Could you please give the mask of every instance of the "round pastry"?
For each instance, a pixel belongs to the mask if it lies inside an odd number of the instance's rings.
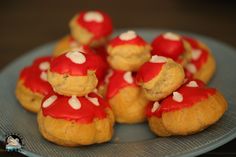
[[[66,51],[61,52],[60,54],[63,54],[68,52],[69,51],[78,51],[85,54],[90,54],[94,56],[94,64],[98,64],[94,67],[96,67],[96,75],[98,79],[99,82],[103,80],[106,74],[107,70],[109,66],[108,62],[107,64],[106,56],[106,52],[103,47],[95,48],[97,49],[92,49],[88,46],[84,45],[80,46],[76,47],[78,48],[73,48],[69,49]]]
[[[64,37],[60,40],[59,40],[54,49],[52,55],[54,57],[58,56],[71,49],[78,48],[82,45],[78,43],[71,35],[68,35]]]
[[[135,81],[135,77],[131,72],[119,71],[112,71],[114,72],[110,72],[108,77],[106,77],[108,83],[107,86],[106,94],[106,98],[111,106],[115,116],[116,121],[120,123],[130,123],[128,124],[142,122],[146,119],[145,114],[146,105],[150,102],[145,98],[145,97],[140,87],[136,85]]]
[[[107,42],[109,36],[111,35],[112,31],[112,22],[110,18],[106,13],[99,11],[83,11],[85,12],[81,12],[73,17],[73,18],[70,22],[70,27],[72,36],[80,43],[83,45],[88,45],[92,47],[95,47],[103,45]]]
[[[171,95],[166,98],[159,103],[157,101],[152,104],[149,104],[147,108],[147,115],[150,128],[153,132],[159,136],[183,135],[187,135],[196,133],[201,131],[218,121],[222,116],[227,109],[227,103],[225,99],[221,93],[215,89],[205,87],[204,82],[193,80],[188,82]]]
[[[167,57],[171,58],[175,61],[183,65],[185,65],[191,58],[191,46],[179,35],[174,33],[168,32],[166,33],[164,33],[156,37],[152,42],[152,55],[158,55]]]
[[[141,67],[137,73],[136,79],[138,84],[142,87],[143,90],[145,95],[149,100],[156,101],[160,100],[164,98],[170,94],[182,85],[184,81],[184,76],[185,78],[183,67],[179,64],[172,60],[172,59],[161,56],[153,55],[150,60],[141,66]]]
[[[148,43],[133,31],[128,31],[116,37],[109,42],[107,50],[108,56],[107,60],[113,69],[127,71],[137,71],[143,63],[144,63],[150,59],[150,55],[151,47]]]
[[[93,64],[98,64],[94,67],[96,67],[96,75],[98,79],[99,82],[103,80],[106,74],[107,70],[109,66],[106,59],[105,53],[104,48],[102,48],[96,49],[96,51],[85,45],[81,46],[79,46],[76,48],[69,49],[66,51],[63,51],[59,53],[62,54],[69,52],[68,51],[78,51],[85,54],[90,54],[94,56]],[[53,56],[56,57],[58,56]]]
[[[44,98],[41,109],[38,114],[37,120],[38,120],[39,129],[44,138],[50,141],[59,145],[68,146],[90,145],[91,144],[106,142],[111,140],[113,132],[114,116],[110,107],[103,99],[94,93],[91,93],[86,96],[80,97],[72,96],[70,97],[59,95],[55,93],[51,93]]]
[[[39,111],[41,102],[45,95],[46,95],[52,90],[51,86],[47,81],[47,70],[49,67],[51,58],[49,57],[41,57],[37,59],[36,59],[31,66],[26,67],[21,71],[20,76],[18,80],[15,93],[18,100],[23,107],[29,111],[33,112],[37,112]]]
[[[191,45],[192,49],[191,54],[192,52],[192,57],[190,61],[185,66],[185,71],[186,77],[190,79],[192,78],[201,80],[206,83],[211,79],[215,71],[216,67],[215,59],[211,53],[211,51],[206,45],[199,41],[195,39],[187,37],[183,37],[185,41],[186,41]]]
[[[99,61],[96,55],[95,54],[87,53],[83,53],[79,51],[81,50],[72,50],[57,57],[52,59],[50,68],[48,71],[48,80],[49,82],[52,86],[54,91],[58,93],[59,94],[69,96],[74,95],[79,96],[83,96],[93,91],[96,87],[98,82],[98,77],[97,79],[96,73],[98,62]]]

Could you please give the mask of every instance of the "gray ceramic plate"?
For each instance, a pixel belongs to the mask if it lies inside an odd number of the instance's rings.
[[[182,137],[178,137],[160,138],[153,135],[149,130],[147,124],[131,125],[116,125],[113,140],[109,143],[78,148],[70,148],[58,146],[48,142],[41,137],[38,131],[35,115],[24,110],[18,103],[15,98],[14,93],[17,78],[20,70],[25,66],[30,64],[35,57],[45,55],[50,53],[54,45],[54,43],[47,44],[32,51],[16,60],[1,71],[0,78],[0,111],[0,128],[1,130],[0,139],[4,141],[4,135],[10,133],[18,133],[23,137],[24,149],[22,152],[30,156],[48,156],[52,157],[69,156],[147,156],[193,156],[201,154],[216,148],[235,138],[236,136],[236,81],[236,74],[234,69],[236,66],[236,50],[229,46],[210,38],[188,33],[184,33],[184,34],[193,36],[203,41],[212,49],[217,62],[217,71],[210,85],[219,89],[226,97],[229,103],[229,109],[220,121],[202,132],[194,135]],[[157,30],[143,29],[137,29],[136,31],[142,35],[146,40],[150,41],[161,32]]]

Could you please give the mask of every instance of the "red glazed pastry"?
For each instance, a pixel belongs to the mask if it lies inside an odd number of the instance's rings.
[[[79,51],[81,50],[72,50],[55,58],[52,60],[50,68],[48,72],[48,80],[49,82],[52,86],[55,92],[56,92],[62,95],[66,95],[68,96],[72,95],[83,96],[89,93],[94,90],[95,87],[97,86],[98,80],[96,73],[97,70],[101,60],[98,59],[97,55],[90,53],[84,53]]]
[[[74,96],[69,97],[56,94],[57,93],[51,93],[45,97],[42,103],[42,107],[38,115],[38,121],[39,129],[44,138],[50,141],[59,145],[67,146],[90,145],[90,144],[106,142],[110,140],[112,136],[113,132],[114,117],[111,109],[107,102],[106,102],[99,96],[94,93],[91,93],[86,96],[82,97],[78,97]]]
[[[112,22],[109,16],[105,13],[101,11],[95,10],[97,11],[85,11],[81,12],[73,17],[73,18],[70,22],[70,27],[72,36],[80,43],[83,45],[88,45],[92,47],[97,47],[106,44],[108,38],[111,34],[113,29],[112,26]]]
[[[108,54],[108,61],[112,68],[117,70],[132,71],[137,71],[143,63],[144,63],[149,60],[150,56],[151,47],[150,46],[146,41],[133,31],[128,31],[126,32],[121,34],[113,39],[109,42],[107,50]]]
[[[172,59],[161,56],[153,55],[149,61],[143,64],[137,73],[136,79],[138,84],[142,87],[143,90],[145,95],[149,100],[156,101],[160,100],[164,98],[170,94],[175,90],[181,86],[183,84],[185,75],[184,76],[184,71],[181,65],[172,60]]]
[[[195,39],[188,37],[183,37],[183,39],[189,43],[191,45],[192,49],[191,54],[192,52],[192,57],[190,61],[185,66],[185,71],[186,77],[191,79],[192,78],[201,80],[206,83],[211,79],[215,71],[216,67],[215,59],[211,53],[211,51],[206,45],[199,41]]]
[[[171,95],[166,98],[159,103],[157,101],[153,103],[148,105],[147,110],[147,115],[150,127],[152,131],[156,134],[160,136],[183,135],[187,135],[199,132],[218,121],[223,115],[227,108],[227,103],[225,99],[221,93],[215,89],[206,87],[204,83],[200,81],[196,80],[191,80],[186,83],[180,88]]]
[[[52,89],[50,85],[47,81],[47,69],[49,68],[50,64],[51,57],[46,56],[48,57],[41,57],[36,59],[31,66],[26,67],[21,71],[20,76],[17,83],[16,92],[16,96],[22,106],[26,109],[32,112],[37,112],[39,111],[41,102],[44,96],[48,94]]]
[[[145,108],[149,101],[145,98],[140,87],[136,85],[135,80],[135,74],[131,72],[119,71],[115,70],[117,71],[110,71],[110,72],[106,78],[105,81],[107,84],[106,97],[113,110],[115,117],[116,121],[120,123],[136,123],[143,122],[145,119]]]
[[[169,32],[165,33],[164,33],[156,37],[152,42],[152,55],[158,55],[167,57],[171,58],[175,61],[183,65],[185,65],[188,60],[189,62],[191,55],[190,50],[191,52],[191,47],[188,43],[184,41],[180,35]]]

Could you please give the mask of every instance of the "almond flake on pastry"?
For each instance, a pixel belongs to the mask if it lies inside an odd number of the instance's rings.
[[[56,95],[53,95],[51,96],[43,102],[42,107],[45,108],[46,108],[53,104],[54,101],[56,101],[57,97]]]

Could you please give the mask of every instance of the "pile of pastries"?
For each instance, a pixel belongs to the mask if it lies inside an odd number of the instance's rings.
[[[108,14],[101,11],[96,10],[94,11],[84,11],[77,14],[72,18],[69,24],[70,28],[70,34],[61,39],[55,46],[52,55],[40,57],[34,60],[32,65],[26,67],[21,71],[16,88],[16,97],[22,106],[27,110],[37,114],[37,119],[40,132],[44,138],[59,145],[70,146],[88,145],[110,141],[112,137],[114,124],[119,123],[133,124],[148,121],[150,130],[158,136],[187,135],[193,134],[201,131],[218,121],[223,115],[227,108],[227,103],[223,95],[216,89],[205,86],[213,76],[216,68],[216,63],[210,49],[203,43],[197,39],[190,37],[170,32],[164,32],[156,36],[151,43],[144,40],[137,32],[130,30],[112,38],[111,37],[113,30],[112,21]]]

